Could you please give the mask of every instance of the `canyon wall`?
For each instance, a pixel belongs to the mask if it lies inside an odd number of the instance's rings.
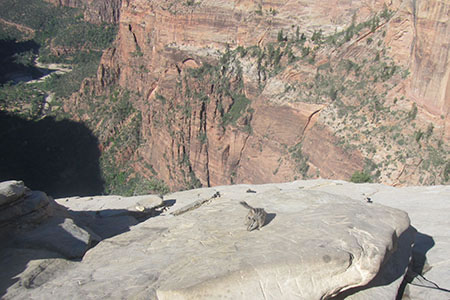
[[[98,24],[103,22],[110,23],[118,23],[119,21],[120,12],[121,4],[122,0],[104,0],[100,1],[94,0],[44,0],[55,5],[62,6],[66,6],[76,8],[80,8],[84,10],[84,17],[86,21]]]
[[[414,5],[414,29],[415,35],[414,40],[411,46],[412,50],[412,71],[413,75],[411,83],[411,93],[415,101],[426,107],[431,113],[448,117],[450,105],[450,3],[447,1],[413,1]]]
[[[394,20],[395,25],[388,35],[387,44],[391,46],[390,54],[409,67],[411,75],[405,84],[406,88],[404,94],[427,111],[428,117],[440,126],[445,127],[444,134],[447,141],[450,137],[449,123],[450,95],[450,41],[448,37],[450,33],[450,3],[445,1],[398,1],[398,18]]]
[[[104,53],[96,80],[87,81],[78,95],[73,96],[65,110],[82,109],[101,95],[109,95],[115,84],[136,94],[132,104],[141,115],[141,144],[126,156],[134,171],[147,177],[156,176],[176,189],[188,187],[243,183],[279,182],[308,177],[348,179],[357,171],[365,170],[374,180],[392,185],[441,183],[448,177],[448,110],[449,104],[448,81],[448,4],[438,1],[418,2],[398,1],[157,1],[132,0],[123,2],[120,14],[119,31],[114,47]],[[112,149],[108,140],[112,133],[102,140],[101,149]],[[126,119],[110,132],[116,132],[128,124]],[[93,121],[87,113],[78,115],[79,119]],[[118,160],[124,160],[119,152],[113,155]],[[101,122],[97,122],[96,131],[102,131]],[[103,97],[101,101],[107,107],[109,102]]]

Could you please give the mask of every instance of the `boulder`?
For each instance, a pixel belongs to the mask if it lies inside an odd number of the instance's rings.
[[[230,186],[180,192],[167,196],[175,205],[163,214],[131,227],[129,231],[102,241],[87,253],[80,262],[55,277],[31,290],[23,289],[19,293],[22,298],[71,298],[198,299],[213,299],[217,298],[240,299],[320,299],[335,296],[347,290],[362,287],[374,282],[381,284],[401,282],[407,267],[413,237],[407,214],[399,210],[338,195],[306,188],[301,182],[283,184]],[[265,225],[259,230],[247,231],[244,223],[248,210],[238,203],[244,201],[253,206],[265,208],[267,215]],[[379,275],[383,267],[391,262],[397,268],[388,276]],[[387,297],[395,299],[396,291]]]
[[[411,220],[411,225],[418,231],[415,235],[412,259],[408,275],[405,279],[399,293],[412,300],[441,299],[448,298],[450,287],[450,264],[449,258],[450,234],[450,186],[428,186],[420,187],[416,186],[396,188],[379,184],[354,184],[343,181],[329,180],[310,180],[301,182],[305,190],[325,191],[330,193],[349,196],[354,199],[365,203],[380,204],[400,209],[408,213]],[[359,295],[357,299],[387,299],[383,296],[367,297],[362,294],[381,289],[380,287],[372,287],[357,293],[353,297]],[[390,287],[398,290],[398,285]],[[382,289],[386,290],[386,285]]]
[[[129,230],[130,227],[151,216],[155,213],[155,209],[164,203],[161,197],[153,195],[131,197],[109,196],[87,197],[82,198],[78,197],[64,198],[56,201],[41,191],[30,191],[22,181],[10,181],[0,183],[0,200],[4,202],[0,207],[0,232],[5,242],[17,248],[23,248],[44,249],[62,254],[65,258],[81,258],[87,250],[101,240]]]
[[[16,200],[22,196],[25,193],[26,189],[24,185],[23,181],[18,181],[12,180],[10,181],[0,182],[0,206],[3,205],[7,204]]]
[[[415,238],[412,259],[412,263],[407,281],[409,283],[405,289],[405,295],[412,300],[441,299],[446,299],[450,298],[450,262],[449,258],[450,240],[450,186],[430,186],[428,187],[405,187],[391,192],[392,189],[381,189],[373,195],[373,201],[379,203],[407,211],[411,218],[412,224],[418,231]]]
[[[20,181],[0,182],[0,192],[3,203],[0,207],[0,257],[0,298],[6,292],[6,288],[12,286],[29,288],[37,286],[51,277],[52,270],[60,269],[61,264],[54,264],[53,259],[68,262],[64,259],[80,259],[90,247],[94,245],[101,239],[88,228],[81,227],[69,214],[66,209],[59,205],[50,197],[43,192],[37,191],[31,191]],[[50,260],[42,264],[37,264],[35,260]],[[48,269],[45,274],[44,269]]]
[[[3,224],[4,226],[9,225],[9,226],[14,224],[22,226],[26,224],[37,223],[50,216],[52,212],[52,208],[50,204],[50,200],[47,195],[43,192],[37,191],[31,191],[22,196],[14,202],[10,203],[10,205],[2,207],[0,210],[0,225]]]

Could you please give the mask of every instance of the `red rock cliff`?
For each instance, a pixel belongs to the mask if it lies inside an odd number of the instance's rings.
[[[365,168],[380,181],[389,184],[416,184],[441,182],[445,174],[446,146],[448,140],[449,86],[448,3],[440,1],[415,2],[403,1],[199,1],[168,1],[130,0],[122,3],[116,46],[104,53],[95,85],[99,94],[116,84],[140,94],[135,104],[141,112],[143,141],[135,155],[134,169],[147,176],[155,174],[175,188],[181,188],[197,180],[206,186],[234,183],[256,183],[285,181],[305,177],[319,177],[347,179],[356,171]],[[437,162],[432,160],[434,151],[441,153]]]
[[[122,0],[103,0],[99,1],[95,0],[44,0],[55,5],[72,7],[76,8],[80,8],[84,10],[84,15],[85,19],[89,22],[96,23],[100,23],[104,22],[109,23],[118,23],[119,20],[121,4]]]
[[[411,92],[415,101],[423,105],[432,113],[438,115],[448,116],[450,107],[450,17],[450,2],[446,1],[413,1],[413,21],[415,36],[411,46],[412,52],[412,69],[413,77],[411,83]]]

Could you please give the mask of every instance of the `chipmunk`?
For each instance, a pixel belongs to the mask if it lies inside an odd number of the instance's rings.
[[[263,208],[254,208],[246,203],[245,201],[241,201],[240,204],[244,206],[246,208],[250,210],[246,218],[245,225],[247,225],[247,230],[250,231],[255,230],[253,229],[258,228],[258,230],[264,225],[267,213],[266,212]]]

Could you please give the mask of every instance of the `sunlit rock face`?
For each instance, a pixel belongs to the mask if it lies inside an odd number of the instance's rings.
[[[67,111],[83,110],[80,120],[109,119],[109,115],[93,117],[87,114],[92,95],[108,95],[113,85],[136,92],[133,105],[141,114],[141,143],[136,151],[124,150],[116,153],[116,161],[129,161],[134,172],[145,177],[157,176],[174,189],[235,183],[256,183],[279,182],[301,178],[321,178],[348,179],[357,171],[365,169],[376,181],[392,185],[445,183],[449,135],[448,124],[449,97],[448,92],[449,65],[448,58],[448,4],[441,1],[414,2],[403,1],[274,1],[258,4],[251,1],[134,1],[123,1],[120,12],[119,31],[114,47],[104,53],[96,80],[87,82],[66,106]],[[125,130],[126,120],[117,128],[104,130],[103,149],[109,149],[108,134]],[[109,101],[102,100],[97,103],[110,106]]]
[[[118,23],[120,15],[120,9],[122,0],[104,0],[100,1],[94,0],[44,0],[56,5],[72,7],[76,8],[80,8],[84,10],[84,18],[89,22],[96,23],[98,24],[103,22],[110,23]]]

